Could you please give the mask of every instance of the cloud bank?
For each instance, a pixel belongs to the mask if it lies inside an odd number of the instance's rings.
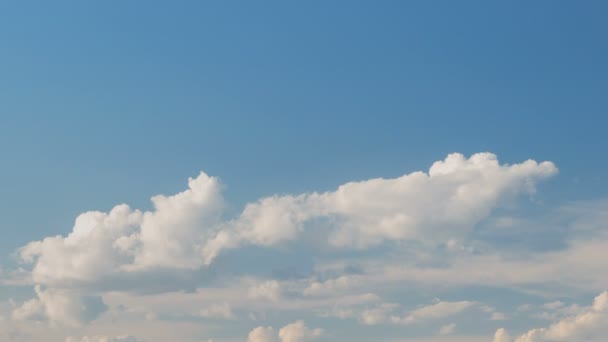
[[[460,154],[451,154],[445,160],[434,163],[428,172],[416,172],[392,179],[376,179],[347,183],[330,192],[266,197],[248,205],[236,219],[222,220],[223,201],[220,181],[203,173],[189,181],[187,190],[171,196],[158,195],[152,198],[154,208],[151,212],[132,209],[125,204],[116,205],[110,212],[85,212],[77,218],[71,233],[66,236],[55,236],[32,242],[18,250],[21,261],[32,264],[31,275],[34,283],[55,287],[63,287],[100,282],[104,280],[125,278],[127,274],[151,272],[163,270],[195,270],[210,264],[222,251],[244,245],[270,247],[299,238],[312,224],[312,220],[324,220],[328,222],[320,233],[329,247],[335,248],[364,249],[386,241],[420,241],[426,243],[441,243],[466,236],[473,226],[488,216],[493,209],[523,193],[533,193],[537,182],[556,174],[557,168],[550,162],[538,163],[532,160],[512,165],[500,165],[495,155],[488,153],[480,153],[467,158]]]
[[[183,335],[198,336],[192,340],[234,341],[246,336],[249,342],[273,341],[288,342],[332,340],[334,332],[318,320],[370,329],[425,331],[430,341],[482,340],[482,335],[458,335],[467,329],[466,317],[475,317],[491,330],[482,333],[486,340],[500,342],[569,341],[599,341],[605,317],[605,293],[597,297],[593,305],[585,309],[556,300],[532,308],[530,312],[514,311],[503,303],[486,303],[465,290],[475,286],[536,296],[559,293],[565,296],[603,290],[608,282],[597,254],[608,248],[608,234],[603,224],[608,208],[600,202],[587,205],[578,203],[549,212],[561,228],[557,248],[517,250],[488,240],[480,233],[516,236],[531,226],[550,233],[543,218],[530,219],[512,214],[522,199],[534,196],[539,183],[559,173],[554,163],[529,160],[513,164],[501,164],[492,153],[478,153],[469,157],[456,153],[432,164],[428,170],[409,173],[395,178],[377,178],[345,183],[330,191],[268,196],[249,203],[237,215],[227,215],[221,180],[203,173],[189,180],[187,189],[176,194],[153,196],[151,210],[139,210],[120,203],[107,212],[93,211],[79,214],[69,234],[52,236],[28,243],[16,252],[21,268],[3,274],[20,276],[19,280],[4,279],[4,284],[23,284],[25,278],[35,297],[13,302],[0,312],[6,312],[5,321],[23,324],[34,322],[73,332],[67,341],[136,341],[135,337],[103,333],[99,329],[118,318],[144,325],[159,323],[184,324]],[[554,320],[550,326],[523,331],[497,329],[497,325],[524,318]],[[215,325],[240,326],[240,330],[223,339],[197,326],[195,322],[211,322]],[[141,328],[142,340],[156,341],[159,337]],[[439,289],[437,294],[428,293],[430,288]],[[311,329],[304,322],[315,323]]]
[[[542,342],[565,341],[575,341],[596,342],[605,341],[608,331],[608,292],[604,292],[595,297],[592,305],[584,309],[579,313],[568,316],[556,322],[545,328],[538,328],[532,329],[513,340],[504,329],[499,329],[495,335],[494,342]]]

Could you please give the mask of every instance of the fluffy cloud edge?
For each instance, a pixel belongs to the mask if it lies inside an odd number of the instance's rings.
[[[605,291],[595,297],[592,305],[586,308],[581,312],[568,316],[544,328],[534,328],[519,336],[513,340],[505,329],[501,328],[496,331],[494,338],[494,342],[529,342],[574,341],[597,342],[605,341],[606,333],[608,333],[608,291]]]

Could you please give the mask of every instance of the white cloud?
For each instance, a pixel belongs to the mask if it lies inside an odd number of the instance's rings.
[[[103,302],[100,297],[92,296],[84,296],[64,291],[51,289],[43,290],[38,285],[36,289],[37,298],[29,300],[13,310],[13,319],[20,320],[49,321],[53,324],[58,324],[68,326],[79,326],[95,319],[106,310],[106,306]]]
[[[507,331],[503,328],[501,328],[497,330],[494,336],[493,342],[511,342],[511,338]]]
[[[44,303],[40,299],[36,298],[33,298],[23,303],[18,307],[13,310],[12,317],[17,320],[43,321],[47,321],[47,317]]]
[[[322,335],[324,330],[318,328],[314,329],[308,328],[303,321],[300,320],[285,326],[279,330],[279,335],[281,342],[301,342],[310,341]]]
[[[276,335],[272,327],[267,327],[259,326],[251,331],[248,336],[248,342],[276,342],[277,340]]]
[[[480,153],[467,158],[459,154],[451,154],[445,160],[434,163],[428,173],[416,172],[392,179],[375,179],[344,184],[332,192],[268,197],[247,205],[239,217],[233,220],[221,220],[223,202],[219,180],[202,173],[196,178],[189,180],[189,189],[172,196],[157,195],[151,199],[155,210],[145,211],[134,210],[123,204],[115,207],[108,213],[88,211],[77,218],[71,233],[67,237],[56,236],[29,243],[18,251],[22,260],[33,264],[32,277],[35,283],[55,287],[102,283],[110,290],[125,274],[152,270],[197,269],[213,260],[223,249],[245,244],[269,246],[296,239],[310,220],[328,218],[332,223],[325,241],[332,246],[362,248],[388,240],[414,240],[443,242],[466,235],[471,228],[504,201],[519,194],[533,191],[536,182],[556,173],[557,169],[551,162],[536,163],[530,160],[520,164],[500,165],[492,153]]]
[[[304,228],[305,223],[315,218],[330,218],[334,225],[328,236],[328,243],[333,246],[363,248],[388,240],[402,240],[445,241],[465,235],[473,225],[489,215],[492,210],[503,202],[521,193],[532,192],[537,181],[555,174],[558,169],[550,162],[539,163],[529,160],[521,164],[500,165],[494,154],[480,153],[467,158],[460,154],[451,154],[445,160],[434,163],[428,173],[416,172],[392,179],[375,179],[344,184],[334,192],[304,194],[296,196],[276,196],[263,199],[247,206],[238,220],[207,243],[203,253],[208,264],[224,248],[233,248],[241,244],[248,243],[267,246],[295,239]]]
[[[398,304],[382,303],[381,297],[369,291],[385,291],[392,284],[401,284],[404,280],[437,283],[480,282],[510,283],[552,273],[554,269],[526,268],[512,273],[503,273],[495,280],[485,273],[516,269],[517,261],[506,262],[496,254],[474,254],[467,240],[477,224],[521,194],[533,194],[536,183],[555,174],[557,170],[552,163],[531,161],[510,165],[501,165],[492,153],[480,153],[467,158],[459,154],[451,154],[444,160],[434,163],[427,172],[415,172],[391,179],[380,178],[347,183],[332,191],[266,197],[246,205],[242,212],[231,219],[224,216],[220,181],[203,173],[188,182],[188,189],[173,196],[158,195],[152,198],[153,209],[146,211],[133,209],[123,203],[106,212],[87,212],[78,216],[68,236],[53,236],[29,243],[18,251],[20,259],[31,266],[31,278],[36,286],[37,297],[14,309],[13,316],[16,320],[34,320],[69,326],[79,326],[95,319],[106,309],[99,296],[109,297],[136,292],[147,294],[172,293],[185,289],[188,295],[206,291],[202,282],[217,276],[219,280],[214,284],[237,284],[224,292],[209,289],[210,293],[222,293],[222,297],[201,300],[196,303],[170,303],[169,307],[140,305],[136,312],[162,317],[157,311],[166,310],[166,317],[180,317],[179,312],[210,318],[235,319],[235,312],[251,312],[262,317],[270,310],[308,311],[313,314],[350,318],[364,324],[412,324],[449,317],[475,306],[475,302],[439,302],[404,313]],[[225,266],[242,265],[229,259],[240,257],[234,250],[251,245],[258,246],[243,251],[274,248],[297,239],[299,245],[331,255],[351,255],[383,243],[400,253],[416,255],[394,263],[376,254],[378,264],[348,273],[307,274],[301,277],[238,282],[261,275],[232,273]],[[322,330],[307,328],[303,321],[297,321],[275,332],[261,326],[250,333],[249,340],[280,336],[281,342],[294,342],[319,337]],[[418,249],[431,253],[445,247],[442,251],[454,256],[436,268],[433,259],[423,268],[416,263]],[[151,295],[141,299],[153,303],[155,297]],[[262,261],[254,266],[262,269],[268,266]],[[443,331],[454,330],[448,324]],[[265,276],[274,269],[263,270]],[[100,331],[79,334],[94,335]]]
[[[595,298],[593,304],[581,313],[564,318],[554,323],[546,328],[538,328],[530,330],[515,339],[515,342],[547,342],[556,341],[573,342],[571,341],[598,342],[604,341],[608,332],[608,292],[603,292]],[[508,339],[502,336],[503,340],[495,340],[495,342],[512,342]],[[503,334],[507,336],[502,328],[495,335]]]
[[[54,286],[64,286],[68,284],[94,282],[113,274],[150,268],[195,269],[202,265],[200,250],[205,236],[218,222],[223,202],[220,193],[221,187],[217,179],[202,173],[197,177],[189,180],[189,189],[172,196],[157,195],[151,199],[155,210],[144,212],[133,210],[124,204],[116,206],[108,213],[94,211],[81,214],[76,220],[72,232],[66,237],[57,236],[30,243],[20,249],[19,254],[23,261],[33,263],[32,277],[36,283]]]
[[[323,335],[323,329],[311,329],[305,325],[304,321],[300,320],[286,325],[279,330],[277,335],[272,327],[268,327],[260,326],[254,329],[249,334],[247,342],[275,342],[279,340],[282,342],[304,342],[311,341]]]

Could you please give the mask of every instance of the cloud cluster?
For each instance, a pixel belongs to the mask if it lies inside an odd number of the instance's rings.
[[[605,341],[608,333],[608,292],[604,292],[595,297],[593,304],[581,312],[577,314],[566,317],[556,322],[545,328],[538,328],[530,330],[515,339],[514,342],[535,342],[574,341],[597,342]],[[499,329],[495,335],[494,342],[513,342],[507,332],[503,329]]]
[[[122,204],[115,207],[109,212],[85,212],[77,218],[71,233],[65,237],[56,236],[29,243],[18,251],[22,261],[33,264],[32,275],[34,283],[62,287],[80,283],[93,283],[122,274],[155,269],[196,269],[211,262],[223,250],[245,244],[268,246],[295,239],[305,229],[306,223],[316,219],[328,219],[327,244],[337,247],[362,248],[388,240],[447,241],[455,237],[461,237],[503,201],[524,192],[532,192],[537,181],[555,174],[557,170],[551,162],[538,163],[530,160],[520,164],[500,165],[494,155],[482,152],[467,158],[459,154],[451,154],[445,160],[434,163],[428,173],[416,172],[392,179],[377,179],[348,183],[331,192],[269,197],[247,205],[239,217],[231,220],[222,220],[223,199],[219,180],[202,173],[196,178],[189,180],[189,188],[183,192],[170,196],[159,195],[152,198],[154,210],[142,212]]]
[[[447,318],[479,305],[474,301],[440,302],[406,311],[397,311],[399,304],[382,302],[379,296],[369,292],[374,285],[399,284],[405,281],[479,281],[492,263],[505,267],[518,266],[516,262],[506,263],[496,255],[475,255],[464,244],[477,224],[488,218],[494,210],[509,204],[520,195],[534,193],[537,183],[558,173],[552,162],[526,161],[512,165],[500,164],[496,156],[490,153],[478,153],[468,157],[455,153],[432,164],[428,171],[414,172],[390,179],[380,178],[346,183],[331,191],[265,197],[246,205],[238,215],[227,218],[220,180],[203,173],[189,180],[187,189],[172,196],[159,195],[152,198],[153,208],[144,212],[120,203],[108,212],[90,211],[78,216],[70,233],[65,236],[53,236],[32,242],[19,249],[18,254],[36,289],[36,297],[14,308],[12,318],[16,320],[47,321],[54,325],[80,326],[98,318],[108,308],[102,299],[109,293],[155,293],[185,290],[195,292],[212,273],[230,272],[222,267],[225,260],[252,246],[260,250],[278,250],[284,246],[305,246],[310,250],[357,254],[387,246],[416,256],[394,264],[381,259],[379,264],[365,264],[354,272],[318,274],[286,280],[268,279],[264,281],[245,283],[238,296],[215,299],[189,311],[188,317],[233,319],[252,303],[261,308],[294,308],[304,306],[322,312],[333,302],[337,311],[329,314],[352,318],[365,325],[387,324],[408,325]],[[266,341],[299,342],[322,336],[322,330],[307,328],[301,320],[275,331],[269,327],[259,327],[250,332],[249,341]],[[424,253],[438,251],[459,256],[438,267],[418,267],[416,253],[424,248]],[[339,309],[339,305],[350,302],[354,305],[375,302],[376,306]],[[444,335],[450,334],[455,326],[447,325],[441,330]],[[428,266],[437,261],[427,258]],[[137,312],[147,312],[144,307]]]

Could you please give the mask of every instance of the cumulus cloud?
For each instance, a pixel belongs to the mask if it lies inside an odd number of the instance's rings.
[[[434,163],[428,172],[416,172],[392,179],[376,179],[347,183],[332,192],[268,197],[247,205],[236,219],[222,220],[223,199],[219,180],[202,173],[188,182],[188,189],[172,196],[159,195],[152,198],[153,210],[145,211],[135,210],[124,204],[118,205],[108,212],[85,212],[77,218],[71,233],[64,237],[56,236],[29,243],[18,251],[21,261],[33,264],[32,278],[35,283],[56,287],[72,286],[81,283],[95,283],[125,273],[141,272],[152,269],[197,269],[211,262],[223,250],[245,244],[271,246],[298,238],[308,222],[315,219],[326,219],[331,222],[326,239],[328,245],[344,248],[363,248],[388,240],[447,241],[452,238],[466,235],[473,225],[485,217],[502,202],[519,194],[533,192],[536,182],[558,172],[551,162],[538,163],[530,160],[515,165],[500,165],[495,155],[488,153],[480,153],[467,158],[460,154],[451,154],[445,160]]]
[[[247,342],[276,342],[277,340],[276,335],[273,328],[269,327],[259,326],[254,329],[249,333]]]
[[[50,323],[68,326],[79,326],[95,319],[106,310],[106,306],[100,297],[96,296],[84,296],[60,290],[50,289],[42,290],[40,286],[36,286],[35,290],[38,297],[29,300],[13,310],[13,318],[17,320],[50,321]]]
[[[508,333],[504,328],[501,328],[497,330],[494,336],[493,342],[512,342],[511,337]]]
[[[260,326],[254,329],[249,334],[247,342],[274,342],[278,341],[283,342],[304,342],[311,341],[323,335],[323,330],[318,328],[312,329],[306,326],[303,320],[298,320],[298,321],[288,324],[281,328],[278,332],[278,337],[277,334],[272,327],[268,327]]]
[[[312,340],[322,335],[324,330],[318,328],[314,329],[308,328],[303,321],[300,320],[285,326],[279,330],[279,335],[281,342],[303,342]]]
[[[473,225],[488,216],[490,212],[502,202],[519,194],[534,192],[536,182],[556,174],[557,168],[550,162],[538,163],[532,160],[512,165],[500,165],[495,155],[488,153],[479,153],[468,158],[456,153],[448,156],[445,160],[434,163],[428,172],[416,172],[392,179],[380,178],[344,184],[332,192],[270,197],[248,205],[236,223],[229,228],[218,233],[216,237],[208,242],[203,251],[207,264],[225,248],[233,248],[244,243],[271,245],[295,239],[304,228],[307,221],[318,218],[330,218],[334,226],[328,235],[328,243],[336,247],[364,248],[388,240],[398,240],[447,241],[452,238],[466,235]]]
[[[601,293],[590,307],[569,306],[559,301],[544,300],[545,304],[533,306],[544,312],[534,313],[524,307],[518,312],[501,313],[474,301],[442,301],[412,309],[384,300],[399,301],[397,296],[385,296],[388,292],[414,284],[422,285],[511,287],[517,291],[535,287],[536,293],[547,292],[546,280],[551,278],[553,289],[559,286],[574,291],[602,291],[608,280],[602,255],[608,246],[605,224],[608,211],[606,203],[581,205],[563,211],[568,236],[558,248],[542,251],[530,250],[524,257],[502,250],[478,250],[482,242],[469,240],[477,224],[491,222],[497,229],[519,231],[525,229],[526,219],[503,216],[486,221],[494,210],[502,207],[518,196],[533,193],[538,182],[555,174],[557,170],[552,163],[529,161],[511,165],[501,164],[493,154],[481,153],[468,157],[455,153],[433,164],[428,171],[411,173],[392,179],[379,178],[347,183],[332,191],[265,197],[248,204],[234,217],[226,219],[220,181],[203,173],[189,181],[187,190],[171,196],[160,195],[152,198],[153,209],[144,212],[121,203],[107,212],[86,212],[77,217],[71,232],[66,236],[53,236],[32,242],[19,249],[18,256],[31,269],[1,274],[8,285],[13,274],[35,286],[36,297],[7,310],[10,323],[31,324],[31,320],[73,329],[98,319],[107,308],[101,297],[127,296],[163,282],[172,282],[170,299],[162,301],[152,295],[143,294],[133,312],[167,311],[166,317],[180,319],[186,311],[188,317],[235,319],[235,312],[250,312],[261,320],[269,319],[268,311],[281,310],[347,319],[366,325],[390,324],[407,325],[407,329],[425,329],[424,322],[435,321],[430,334],[451,335],[456,327],[451,318],[473,308],[484,310],[488,320],[540,318],[556,322],[546,327],[533,329],[513,339],[505,329],[496,330],[493,342],[603,341],[608,331],[608,293]],[[316,245],[304,246],[311,249],[321,248],[324,254],[312,256],[319,265],[335,257],[348,259],[339,270],[314,270],[302,277],[256,280],[261,273],[250,276],[232,273],[217,289],[198,288],[206,271],[221,273],[232,250],[253,245],[256,252],[298,240],[298,247],[311,241],[307,234],[313,234]],[[262,326],[252,330],[247,339],[251,342],[290,342],[307,341],[322,336],[323,330],[308,328],[302,320],[277,329]],[[68,338],[68,342],[97,342],[138,341],[133,337],[85,336]],[[451,340],[452,336],[433,336],[434,340]],[[383,247],[366,252],[361,251],[384,243]],[[254,267],[268,267],[264,260]],[[193,303],[192,297],[208,296]],[[181,278],[175,274],[193,275]]]
[[[605,341],[608,330],[608,292],[604,292],[596,296],[592,305],[588,307],[580,313],[562,319],[550,325],[549,327],[532,329],[516,338],[514,342],[534,342],[573,341],[598,342]],[[496,333],[494,342],[512,342],[505,330],[500,328]]]
[[[66,237],[56,236],[29,243],[18,251],[23,262],[33,263],[32,276],[34,282],[54,286],[64,286],[68,284],[94,282],[116,273],[143,270],[150,268],[195,269],[201,266],[200,248],[206,233],[217,224],[223,202],[220,192],[221,187],[217,178],[201,173],[197,178],[188,180],[189,189],[172,196],[159,195],[152,198],[154,210],[144,212],[132,209],[124,204],[118,205],[107,213],[94,211],[81,214],[76,220],[72,232]]]
[[[163,292],[197,289],[207,274],[223,272],[219,256],[232,257],[229,251],[250,246],[267,249],[298,240],[308,248],[339,253],[353,253],[385,243],[395,246],[414,245],[431,247],[452,246],[466,240],[476,225],[497,209],[523,194],[532,194],[538,182],[557,173],[557,168],[550,162],[527,161],[513,165],[501,164],[492,153],[480,153],[467,157],[456,153],[434,163],[427,171],[414,172],[390,179],[380,178],[346,183],[331,191],[265,197],[246,205],[240,213],[231,218],[225,214],[220,180],[204,173],[188,180],[188,189],[173,195],[159,195],[152,198],[152,210],[138,210],[121,203],[107,212],[91,211],[78,215],[70,233],[65,236],[52,236],[28,243],[18,250],[18,256],[28,269],[24,271],[36,286],[36,297],[15,308],[11,315],[16,320],[48,321],[58,325],[79,326],[96,319],[107,308],[99,296],[117,292]],[[293,310],[305,303],[311,309],[327,311],[328,303],[364,298],[369,302],[369,286],[375,282],[402,281],[394,272],[410,272],[433,272],[432,268],[422,270],[401,264],[393,270],[389,264],[377,269],[383,273],[369,274],[363,272],[304,278],[288,282],[273,280],[250,284],[239,293],[240,302],[264,307],[281,306]],[[455,315],[473,306],[475,302],[439,302],[410,312],[395,314],[396,305],[387,303],[372,307],[341,310],[339,316],[353,318],[364,324],[411,324]],[[321,336],[321,329],[310,329],[300,320],[275,332],[264,326],[253,330],[248,338],[253,341],[272,338],[287,342],[303,341]],[[217,298],[209,305],[196,307],[187,312],[203,317],[231,319],[235,317],[230,298]],[[417,274],[402,274],[408,279],[423,279]],[[444,275],[453,279],[468,277],[464,273],[460,276]],[[287,303],[289,297],[297,297],[299,302]],[[442,272],[458,272],[454,266]],[[313,233],[315,244],[308,239]],[[374,303],[380,299],[374,294]]]

